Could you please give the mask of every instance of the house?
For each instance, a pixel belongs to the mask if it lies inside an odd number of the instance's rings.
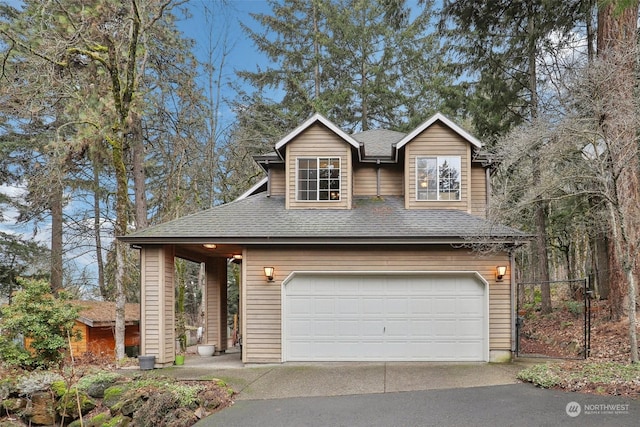
[[[85,301],[75,300],[70,302],[81,310],[73,329],[81,333],[81,338],[78,342],[72,340],[71,347],[74,356],[80,356],[86,353],[90,353],[97,356],[115,357],[115,303],[102,301]],[[140,304],[128,303],[125,306],[125,346],[126,352],[130,357],[137,356],[140,340]]]
[[[440,113],[435,115],[408,134],[376,129],[349,135],[323,116],[315,115],[276,143],[272,153],[254,158],[267,174],[265,178],[235,201],[119,238],[141,249],[141,285],[142,289],[141,352],[156,356],[156,367],[173,363],[174,351],[173,259],[180,257],[205,264],[206,273],[204,342],[216,344],[219,351],[226,350],[226,262],[241,258],[240,319],[243,363],[276,363],[294,361],[508,361],[514,348],[513,290],[511,276],[513,265],[509,250],[528,238],[521,232],[485,219],[489,190],[489,167],[478,153],[482,143]],[[479,246],[495,248],[487,253],[472,249]]]

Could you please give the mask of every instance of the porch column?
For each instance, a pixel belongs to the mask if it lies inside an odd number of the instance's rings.
[[[140,329],[141,343],[140,355],[156,356],[155,364],[157,368],[173,364],[175,356],[175,304],[174,281],[174,259],[175,249],[173,245],[145,245],[141,250],[141,306]]]
[[[205,264],[206,274],[206,283],[204,299],[205,301],[205,329],[203,343],[215,344],[216,348],[216,354],[226,351],[227,347],[227,263],[225,258],[215,258],[207,260]]]

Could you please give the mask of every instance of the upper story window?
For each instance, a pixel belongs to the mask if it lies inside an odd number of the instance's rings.
[[[297,199],[303,201],[340,201],[340,158],[317,157],[319,158],[297,158]]]
[[[438,156],[436,157],[417,157],[416,162],[416,188],[417,200],[434,201],[449,201],[453,200],[457,201],[461,199],[461,183],[460,179],[461,171],[461,158],[458,156]]]

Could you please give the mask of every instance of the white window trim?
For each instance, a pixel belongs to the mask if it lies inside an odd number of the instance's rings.
[[[295,198],[296,202],[307,203],[334,203],[342,201],[342,158],[339,156],[303,156],[295,158]],[[338,159],[340,166],[340,171],[338,175],[339,188],[338,195],[338,199],[334,200],[329,199],[325,200],[318,199],[318,195],[320,190],[319,185],[319,169],[320,159]],[[317,171],[318,175],[316,179],[317,184],[316,193],[316,199],[312,200],[303,200],[299,198],[299,160],[304,160],[306,159],[314,159],[317,163]]]
[[[462,156],[448,155],[436,156],[438,155],[417,155],[415,158],[415,200],[418,202],[462,202]],[[418,164],[421,159],[436,159],[437,172],[439,176],[439,159],[444,157],[451,158],[455,158],[459,159],[460,163],[460,167],[458,171],[459,175],[459,182],[460,186],[458,199],[440,199],[440,188],[439,178],[437,181],[437,199],[419,199],[418,195],[419,193],[419,185],[418,181],[419,175],[419,169]]]

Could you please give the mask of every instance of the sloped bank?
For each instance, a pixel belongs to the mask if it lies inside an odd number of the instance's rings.
[[[200,419],[232,404],[233,391],[220,380],[200,381],[183,381],[141,373],[128,377],[114,372],[98,372],[74,380],[52,372],[39,371],[16,376],[12,379],[7,377],[0,381],[0,396],[2,400],[0,423],[1,427],[30,425],[103,426],[158,426],[189,427]]]

